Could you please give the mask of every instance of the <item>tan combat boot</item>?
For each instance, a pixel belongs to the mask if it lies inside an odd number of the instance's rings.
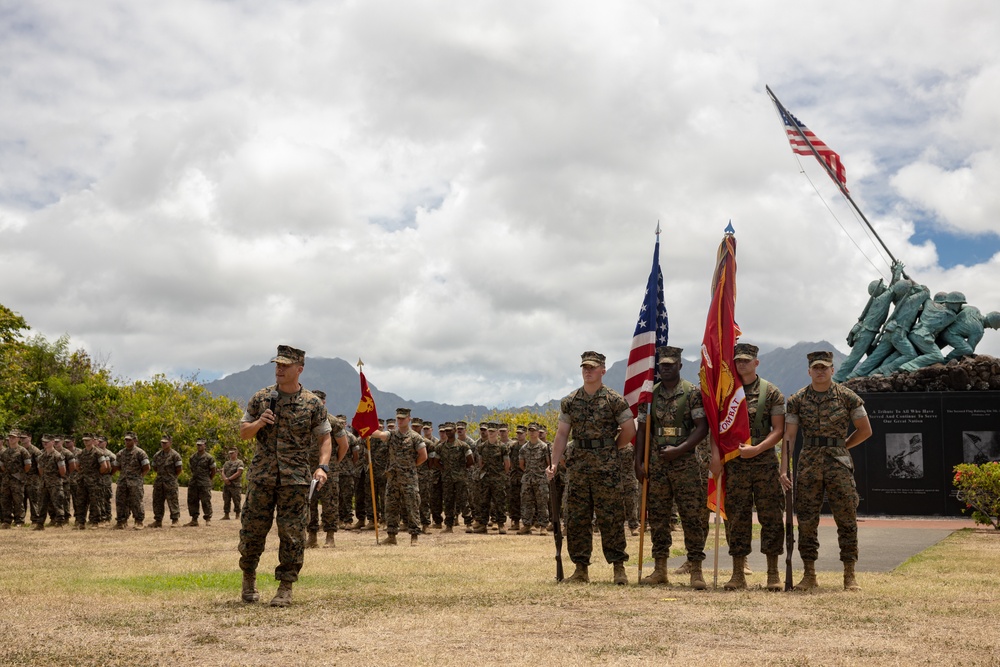
[[[204,524],[206,527],[210,526],[211,519],[210,521],[210,519],[206,517],[204,520]]]
[[[350,530],[358,530],[362,529],[365,525],[365,519],[359,518],[356,523],[355,523],[348,528]]]
[[[574,573],[568,578],[563,581],[568,583],[589,583],[588,565],[584,565],[576,564]]]
[[[672,572],[676,575],[690,574],[691,570],[691,561],[685,560],[683,564],[676,569]]]
[[[855,562],[844,562],[844,591],[861,591],[861,586],[857,583],[855,575]]]
[[[227,521],[230,520],[230,515],[227,511],[223,516],[221,520]]]
[[[309,530],[307,534],[307,540],[304,548],[318,548],[317,537],[317,531],[313,531]]]
[[[616,585],[624,586],[628,584],[628,580],[624,564],[623,562],[617,562],[613,564],[614,569],[613,572],[613,583]]]
[[[335,548],[335,531],[326,531],[326,537],[325,542],[322,548]]]
[[[531,526],[527,524],[523,525],[517,530],[516,534],[520,535],[524,535],[531,534]]]
[[[747,588],[747,583],[745,577],[745,567],[746,557],[733,556],[733,562],[732,575],[730,580],[724,584],[724,590],[739,590]]]
[[[417,546],[418,542],[418,535],[414,534],[412,535],[411,536],[411,543],[410,541],[411,546]]]
[[[520,528],[520,524],[519,520],[516,520],[512,522],[511,526],[511,530],[515,531],[515,532],[519,530]]]
[[[478,527],[475,523],[471,532],[477,534],[484,534],[488,533],[488,526],[484,524],[478,524]]]
[[[667,571],[667,558],[663,557],[659,557],[654,560],[654,568],[652,573],[639,581],[639,585],[648,585],[667,584],[669,583]]]
[[[43,523],[39,522],[34,524],[32,529],[36,531],[41,531],[45,528]]]
[[[271,600],[269,604],[272,607],[286,607],[290,605],[292,600],[292,582],[284,581],[280,581],[278,590],[275,595]]]
[[[780,579],[778,571],[778,554],[767,555],[767,580],[766,589],[772,591],[781,591],[784,587]]]
[[[136,521],[135,523],[134,521],[133,529],[136,530],[143,530],[144,526],[142,521]]]
[[[184,527],[197,527],[199,524],[198,520],[196,517],[191,519],[188,523],[184,524]]]
[[[453,533],[453,526],[449,525],[446,525],[442,531],[442,533]]]
[[[690,585],[692,589],[699,590],[705,590],[707,586],[702,573],[702,565],[700,561],[689,561],[690,565]]]
[[[259,592],[256,588],[256,574],[252,572],[243,572],[241,599],[245,602],[252,603],[259,601]]]
[[[114,527],[114,529],[120,530],[124,530],[125,528],[125,523],[127,522],[122,521],[118,521]]]
[[[177,519],[172,519],[171,522],[171,526],[172,528],[177,526],[179,522],[179,520]]]
[[[431,527],[436,530],[441,530],[443,526],[442,527],[442,523],[438,522],[439,523],[434,523]]]
[[[804,561],[804,572],[803,577],[798,584],[794,586],[794,591],[811,591],[819,588],[815,571],[815,561]]]
[[[397,545],[396,534],[389,534],[382,543],[385,545]]]
[[[538,526],[538,535],[543,536],[547,535],[548,534],[545,526]]]
[[[507,534],[504,523],[498,523],[498,534],[504,535]]]
[[[162,520],[158,519],[157,518],[150,526],[150,528],[162,528]]]

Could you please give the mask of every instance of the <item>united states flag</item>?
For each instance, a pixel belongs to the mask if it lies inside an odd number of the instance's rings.
[[[828,167],[831,174],[836,176],[835,180],[845,193],[848,191],[846,184],[846,171],[838,154],[831,149],[822,141],[798,119],[789,112],[781,111],[782,118],[785,125],[787,136],[794,153],[806,156],[815,155],[809,145],[816,149],[816,153]],[[796,128],[801,129],[801,135]]]
[[[663,280],[658,257],[659,247],[659,230],[654,251],[652,268],[647,284],[635,329],[629,356],[623,393],[630,406],[633,416],[638,416],[639,406],[651,401],[655,375],[656,353],[657,348],[668,344],[668,319],[663,296]]]

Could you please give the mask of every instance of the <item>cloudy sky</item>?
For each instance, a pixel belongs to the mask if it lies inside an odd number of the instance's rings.
[[[730,218],[738,234],[738,316],[747,340],[766,348],[825,338],[839,346],[865,304],[867,282],[889,272],[887,263],[815,161],[793,157],[764,86],[769,84],[785,105],[843,157],[851,193],[910,275],[935,290],[962,290],[983,312],[1000,308],[1000,6],[991,0],[950,3],[917,1],[775,2],[340,2],[128,2],[0,2],[0,302],[24,316],[36,332],[53,338],[65,333],[124,377],[138,379],[160,372],[209,380],[269,360],[277,343],[294,344],[317,356],[364,359],[370,380],[407,398],[507,406],[548,400],[579,384],[579,353],[594,348],[617,360],[626,356],[649,268],[658,220],[671,341],[694,360],[704,327],[716,250]],[[1000,355],[1000,332],[988,331],[979,351]]]

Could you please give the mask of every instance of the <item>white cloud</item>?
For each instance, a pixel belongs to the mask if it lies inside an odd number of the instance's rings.
[[[0,26],[0,137],[0,258],[8,275],[0,299],[48,336],[68,333],[129,377],[198,368],[224,374],[266,360],[277,342],[297,343],[313,355],[364,358],[378,386],[412,397],[461,403],[516,404],[555,397],[577,382],[578,352],[598,348],[612,359],[624,358],[649,267],[656,221],[663,225],[661,254],[673,343],[693,349],[701,339],[716,248],[730,218],[739,238],[739,319],[750,340],[771,345],[826,338],[839,345],[863,306],[867,282],[887,267],[816,164],[792,159],[763,84],[844,157],[852,191],[895,254],[931,289],[961,289],[984,311],[1000,307],[996,262],[942,270],[933,241],[917,240],[917,213],[929,211],[942,229],[995,234],[1000,55],[995,40],[1000,9],[985,1],[950,7],[929,2],[784,6],[770,1],[721,12],[713,3],[463,3],[443,12],[437,3],[299,3],[274,6],[177,2],[148,7],[113,2],[19,5]],[[1000,335],[989,331],[980,350],[1000,355]]]

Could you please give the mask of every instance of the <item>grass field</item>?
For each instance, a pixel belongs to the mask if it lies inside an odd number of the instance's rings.
[[[821,592],[810,594],[769,593],[761,589],[763,572],[750,576],[751,590],[735,593],[689,590],[686,577],[671,577],[672,585],[653,589],[635,586],[637,538],[629,538],[629,587],[612,586],[610,565],[594,564],[588,587],[555,584],[552,537],[451,534],[421,535],[419,546],[375,546],[373,533],[338,532],[336,548],[308,550],[293,605],[285,610],[239,602],[238,522],[214,521],[211,527],[131,531],[11,530],[0,533],[0,625],[0,665],[506,665],[636,665],[640,664],[777,665],[887,664],[892,665],[1000,665],[997,623],[1000,618],[1000,534],[992,530],[962,530],[888,574],[859,573],[862,593],[843,593],[839,573],[820,573]],[[278,587],[272,576],[278,541],[273,532],[261,566],[259,583],[265,603]],[[647,538],[645,572],[650,572]]]

